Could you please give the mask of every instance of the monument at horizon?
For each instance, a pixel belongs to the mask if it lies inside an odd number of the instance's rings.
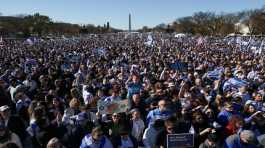
[[[129,12],[129,26],[128,31],[131,32],[131,14]]]

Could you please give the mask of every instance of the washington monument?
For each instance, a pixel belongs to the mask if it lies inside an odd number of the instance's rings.
[[[129,32],[131,32],[131,14],[129,12]]]

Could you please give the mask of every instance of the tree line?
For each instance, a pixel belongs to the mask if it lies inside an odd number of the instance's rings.
[[[247,10],[235,13],[225,13],[217,14],[213,12],[199,12],[195,13],[191,16],[183,17],[176,19],[173,23],[169,24],[160,24],[153,28],[149,28],[145,26],[138,31],[145,32],[155,31],[158,32],[166,32],[170,33],[175,32],[192,34],[211,35],[223,36],[232,33],[242,34],[241,30],[246,27],[249,31],[249,34],[254,35],[265,35],[265,6],[261,7],[263,8],[251,10]]]
[[[91,24],[84,25],[74,24],[62,22],[56,22],[52,21],[52,19],[47,16],[39,14],[40,13],[36,13],[32,15],[28,15],[6,16],[0,16],[0,36],[13,37],[26,37],[34,35],[35,36],[51,36],[72,35],[77,35],[91,33],[101,33],[116,32],[120,31],[120,30],[113,28],[111,28],[108,23],[108,25],[100,26],[95,26]]]

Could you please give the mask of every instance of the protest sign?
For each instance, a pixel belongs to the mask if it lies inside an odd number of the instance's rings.
[[[98,111],[102,114],[110,114],[117,113],[126,112],[129,108],[129,103],[127,99],[123,100],[119,100],[107,101],[98,101],[97,105]]]
[[[152,35],[148,35],[147,40],[145,43],[147,46],[153,46],[153,39]]]
[[[167,137],[167,148],[190,148],[194,147],[194,135],[192,134],[187,133],[183,133],[181,134],[168,134]]]

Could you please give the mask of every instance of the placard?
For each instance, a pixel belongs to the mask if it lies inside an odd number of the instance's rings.
[[[168,134],[167,137],[167,148],[190,148],[194,147],[194,135],[189,133],[184,133],[180,134]]]

